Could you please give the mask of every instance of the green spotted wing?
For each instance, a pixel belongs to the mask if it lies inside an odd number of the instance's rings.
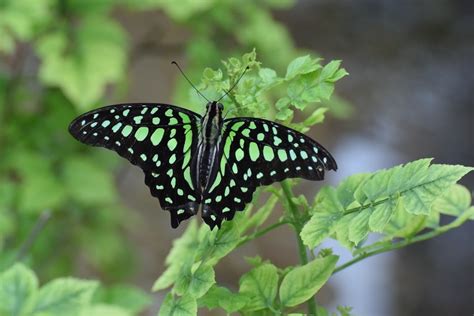
[[[225,120],[221,139],[217,169],[216,175],[212,183],[203,195],[204,209],[209,215],[203,218],[211,227],[219,226],[224,219],[231,220],[234,216],[236,211],[242,211],[251,200],[257,186],[266,185],[289,178],[299,177],[311,180],[323,180],[325,170],[337,170],[337,165],[333,157],[325,148],[308,136],[274,122],[253,118],[233,118]]]
[[[200,115],[188,110],[165,104],[126,104],[112,105],[89,112],[80,116],[73,121],[69,128],[70,133],[78,140],[88,145],[104,147],[115,151],[120,155],[141,168],[145,174],[145,182],[149,187],[152,195],[158,198],[163,209],[170,212],[172,227],[177,227],[180,222],[195,214],[199,207],[201,196],[196,191],[191,175],[191,163],[197,148],[200,119]]]

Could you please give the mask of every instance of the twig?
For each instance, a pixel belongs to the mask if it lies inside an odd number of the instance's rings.
[[[51,212],[50,210],[46,210],[41,213],[39,217],[27,238],[21,245],[15,258],[15,261],[20,261],[28,252],[32,245],[33,245],[39,234],[45,226],[47,222],[51,217]]]

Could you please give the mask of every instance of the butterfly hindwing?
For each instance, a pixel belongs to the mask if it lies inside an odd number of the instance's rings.
[[[258,186],[266,185],[289,178],[299,177],[311,180],[323,180],[325,170],[336,170],[337,166],[335,161],[327,150],[308,136],[274,122],[253,118],[233,118],[225,121],[219,150],[219,156],[216,175],[203,197],[203,208],[209,210],[210,215],[203,218],[211,227],[220,225],[223,219],[232,219],[236,211],[242,211],[247,203],[251,201],[253,193]]]
[[[120,104],[106,107],[86,113],[73,121],[69,128],[72,135],[80,141],[86,144],[108,148],[113,150],[134,164],[138,165],[145,172],[145,182],[149,187],[152,195],[158,198],[163,209],[170,211],[172,227],[177,227],[181,221],[195,214],[199,208],[200,198],[196,193],[191,175],[191,164],[197,148],[200,116],[194,112],[166,104]]]

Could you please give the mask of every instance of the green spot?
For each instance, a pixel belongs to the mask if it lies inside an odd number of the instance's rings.
[[[236,163],[234,163],[232,167],[232,170],[234,174],[237,174],[238,172],[238,168]]]
[[[193,189],[194,189],[191,177],[190,171],[190,167],[187,167],[184,171],[184,177],[186,181],[192,190]]]
[[[177,144],[177,140],[175,138],[171,138],[168,142],[167,145],[170,151],[172,151],[176,148]]]
[[[160,118],[159,117],[155,117],[152,119],[152,123],[155,125],[159,125],[160,123]]]
[[[265,138],[265,134],[262,133],[258,133],[257,138],[259,141],[263,141]]]
[[[258,147],[257,143],[253,142],[251,142],[249,147],[250,157],[252,161],[257,161],[260,155],[259,147]]]
[[[241,199],[237,197],[234,197],[234,201],[238,203],[242,202],[241,201]]]
[[[167,172],[167,175],[170,177],[174,176],[173,175],[173,169],[169,169]]]
[[[241,161],[243,159],[244,155],[244,151],[240,148],[238,148],[235,153],[235,158],[236,156],[237,161]]]
[[[267,132],[268,133],[269,132],[269,128],[267,124],[265,123],[262,124],[262,125],[266,133]]]
[[[140,124],[143,118],[143,116],[135,116],[133,119],[135,123],[136,124]]]
[[[146,154],[141,154],[140,156],[143,161],[146,161],[147,159],[147,158]]]
[[[282,149],[279,149],[278,152],[278,156],[280,160],[281,161],[283,162],[287,160],[288,157],[286,151]]]
[[[257,179],[261,179],[263,177],[263,173],[259,172],[260,173],[257,173],[256,177]]]
[[[226,207],[225,206],[222,210],[222,213],[225,213],[230,211],[230,208]]]
[[[210,188],[209,192],[212,192],[216,187],[217,186],[221,183],[221,175],[222,174],[218,173],[211,188]]]
[[[172,129],[171,129],[169,137],[172,138],[176,135],[176,129],[174,128]]]
[[[128,153],[129,151],[132,155],[134,152],[134,150],[132,148],[128,148]]]
[[[182,214],[186,211],[183,209],[179,209],[177,212],[178,215]]]
[[[151,136],[151,141],[154,146],[157,146],[161,141],[164,135],[164,129],[162,128],[157,128],[153,134]]]
[[[288,134],[288,141],[291,142],[292,142],[294,138],[293,137],[291,134]]]
[[[170,204],[174,203],[173,202],[171,198],[170,197],[166,197],[165,200],[167,202]]]
[[[244,193],[248,191],[248,188],[244,187],[241,187],[241,191]]]
[[[152,159],[154,163],[155,162],[158,160],[158,154],[155,154]]]
[[[188,195],[187,198],[192,201],[196,201],[195,197],[191,195]]]
[[[227,186],[225,189],[224,194],[225,196],[229,195],[230,191],[230,188]]]
[[[106,121],[103,121],[101,125],[103,125],[101,126],[105,128],[110,125],[110,121],[108,120],[104,120]]]
[[[232,178],[230,182],[230,187],[234,187],[236,184],[234,180]]]
[[[170,185],[171,183],[172,188],[175,188],[176,184],[176,179],[174,176],[171,180]]]
[[[183,123],[185,124],[190,123],[190,119],[189,116],[181,112],[179,112],[179,116],[180,116]]]
[[[278,136],[274,136],[274,145],[277,146],[282,143],[281,137],[280,139]]]
[[[268,161],[272,161],[274,157],[274,153],[273,149],[269,146],[264,146],[263,153],[264,158]]]
[[[186,126],[185,129],[185,140],[183,148],[183,151],[186,152],[188,151],[192,144],[193,136],[192,132],[189,126]]]
[[[148,127],[139,127],[135,133],[135,137],[137,141],[142,141],[147,137],[148,133]]]
[[[164,186],[162,185],[156,185],[156,189],[159,190],[165,189],[164,188]]]
[[[217,195],[219,196],[216,196],[215,200],[216,202],[220,202],[222,200],[222,196],[221,195]]]
[[[122,124],[123,123],[119,122],[112,127],[112,131],[115,133],[121,128]]]
[[[141,114],[145,114],[147,112],[148,108],[146,107],[144,107],[141,112]]]
[[[245,130],[244,128],[241,132],[241,134],[245,136],[246,137],[250,137],[250,132],[251,130],[247,128]]]
[[[184,191],[181,189],[177,189],[177,193],[179,196],[183,196],[184,195]]]
[[[173,117],[174,118],[170,118],[169,121],[168,125],[169,124],[170,125],[174,125],[178,124],[178,120],[177,119]]]
[[[123,116],[128,116],[128,115],[130,111],[131,110],[127,109],[123,111]]]
[[[128,125],[127,125],[123,128],[122,132],[121,132],[124,137],[128,137],[133,130],[132,126]]]
[[[210,215],[210,216],[212,220],[212,221],[216,221],[217,217],[214,215]]]
[[[272,128],[272,131],[274,135],[278,134],[277,131],[276,127],[274,125]]]
[[[253,121],[251,121],[249,125],[249,128],[253,130],[257,128],[257,127]]]
[[[176,154],[173,154],[169,159],[169,163],[172,164],[176,161]]]
[[[296,154],[292,148],[289,152],[290,154],[290,156],[292,161],[296,160],[297,157]]]
[[[231,128],[233,130],[237,132],[244,124],[244,122],[238,122],[234,124]]]
[[[300,154],[302,158],[303,159],[307,159],[308,158],[308,154],[304,151],[301,151]]]
[[[154,107],[154,109],[153,107],[150,113],[151,114],[153,115],[154,114],[158,111],[158,107]]]
[[[204,199],[204,203],[207,204],[211,203],[213,201],[209,198],[208,197],[205,201]]]
[[[270,176],[272,176],[276,175],[277,172],[273,170],[270,172]]]
[[[174,116],[173,115],[173,110],[172,109],[168,109],[167,111],[166,109],[165,116],[170,117]]]

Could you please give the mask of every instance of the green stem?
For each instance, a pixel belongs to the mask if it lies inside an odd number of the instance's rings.
[[[263,229],[259,230],[252,234],[246,237],[245,239],[241,240],[237,246],[238,247],[239,247],[247,243],[248,242],[253,240],[264,235],[273,230],[281,226],[285,225],[289,223],[288,221],[279,221]]]
[[[408,238],[401,241],[389,244],[385,242],[382,243],[383,247],[382,248],[360,254],[360,255],[336,268],[333,272],[333,274],[341,271],[366,258],[382,253],[402,248],[403,247],[429,239],[436,237],[450,230],[458,227],[468,220],[470,214],[466,214],[468,215],[462,216],[462,215],[452,222],[446,225],[437,228],[433,230],[423,234],[421,234],[412,238]]]
[[[294,195],[292,191],[291,187],[288,181],[282,181],[281,184],[286,201],[288,206],[285,210],[288,214],[292,224],[295,229],[297,242],[299,251],[299,255],[300,261],[303,265],[308,263],[308,257],[307,253],[306,248],[300,236],[300,233],[303,225],[302,225],[298,211],[297,205],[294,203],[293,199]],[[309,314],[317,316],[317,312],[316,303],[314,296],[307,301],[308,306],[308,310]]]

